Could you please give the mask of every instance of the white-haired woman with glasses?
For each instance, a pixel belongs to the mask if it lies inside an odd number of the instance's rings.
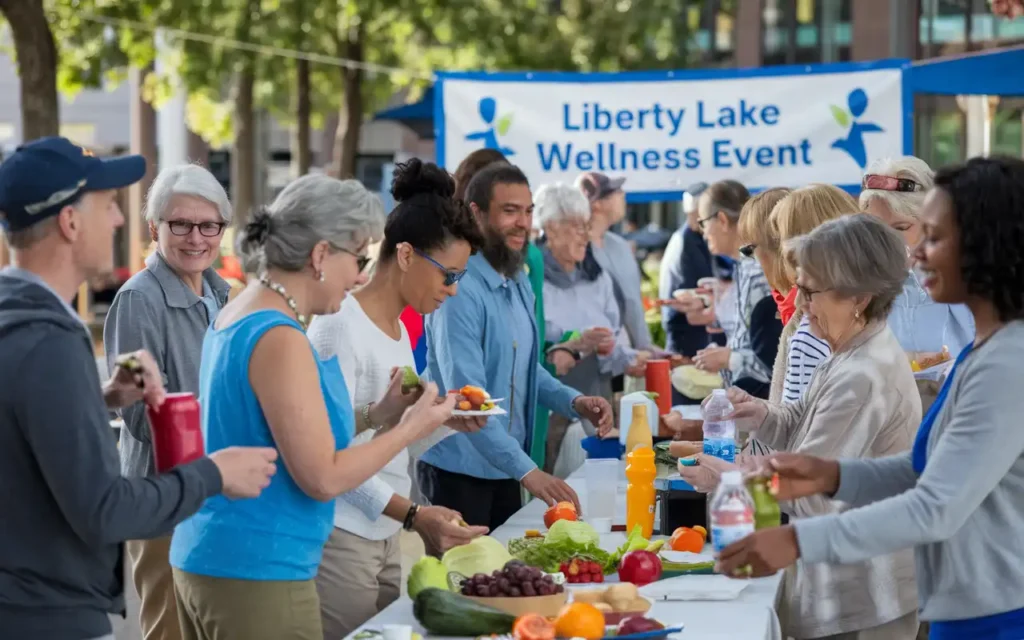
[[[907,247],[908,258],[923,238],[920,214],[926,193],[933,185],[934,172],[927,163],[916,156],[880,159],[870,165],[863,179],[859,203],[864,211],[880,219],[902,235]],[[948,348],[949,353],[956,354],[971,341],[974,334],[974,321],[966,306],[940,304],[933,301],[925,290],[920,278],[910,270],[902,291],[895,302],[888,324],[906,352],[916,359],[924,360]]]
[[[128,280],[116,295],[104,324],[104,349],[110,368],[117,354],[145,350],[152,354],[162,373],[167,391],[198,393],[203,336],[226,301],[231,287],[212,269],[219,252],[224,227],[231,222],[233,211],[224,188],[210,172],[199,165],[181,165],[162,170],[151,185],[144,213],[157,250],[147,258],[145,268]],[[140,621],[143,638],[180,637],[168,553],[171,539],[170,532],[162,538],[127,542],[126,547],[132,578],[141,600]],[[119,411],[125,423],[120,446],[122,472],[127,476],[148,476],[155,472],[150,432],[142,402]]]
[[[539,243],[544,262],[545,341],[549,344],[548,359],[563,382],[588,396],[600,396],[610,399],[612,395],[611,378],[621,374],[642,375],[647,354],[630,347],[616,300],[611,275],[593,261],[584,261],[589,243],[590,204],[579,190],[567,184],[556,183],[542,186],[534,196],[534,218],[544,233]],[[552,471],[569,422],[559,416],[551,416],[547,444],[546,469]],[[594,426],[584,421],[584,429],[590,436],[595,433]]]

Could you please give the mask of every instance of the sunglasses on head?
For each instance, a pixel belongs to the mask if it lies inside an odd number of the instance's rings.
[[[755,251],[758,245],[755,244],[748,244],[740,247],[739,252],[745,257],[749,258],[753,257]]]
[[[869,189],[900,192],[914,192],[923,190],[922,186],[914,180],[874,174],[869,174],[864,176],[862,183],[862,189]]]
[[[444,286],[451,286],[456,284],[464,277],[468,270],[463,270],[459,271],[450,269],[442,265],[418,249],[413,249],[414,252],[422,258],[429,262],[441,271],[445,275]]]

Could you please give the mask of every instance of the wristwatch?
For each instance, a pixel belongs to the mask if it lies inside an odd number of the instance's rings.
[[[580,352],[561,345],[553,346],[547,350],[546,355],[550,355],[555,352],[559,351],[563,351],[569,354],[577,361],[581,361],[581,356]]]
[[[366,428],[366,429],[376,431],[380,429],[380,425],[374,425],[371,420],[370,415],[370,410],[373,403],[368,403],[362,407],[361,413],[361,417]]]
[[[403,521],[403,529],[407,531],[412,531],[415,518],[420,508],[419,504],[413,503],[410,507]]]

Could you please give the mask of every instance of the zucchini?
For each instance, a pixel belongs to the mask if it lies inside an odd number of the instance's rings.
[[[506,634],[511,632],[516,617],[492,607],[477,603],[459,594],[435,588],[427,588],[418,594],[413,604],[413,613],[415,618],[429,634],[443,636],[482,636]]]

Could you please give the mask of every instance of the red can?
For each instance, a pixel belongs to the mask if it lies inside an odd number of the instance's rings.
[[[648,392],[657,393],[656,403],[659,415],[666,415],[671,411],[672,403],[672,390],[670,374],[671,369],[669,360],[664,359],[647,360],[645,374],[645,385]]]
[[[147,414],[150,422],[155,465],[159,473],[167,472],[177,466],[204,457],[204,444],[201,430],[200,407],[194,395],[190,393],[172,393],[166,395],[164,402],[159,408],[147,407]]]

